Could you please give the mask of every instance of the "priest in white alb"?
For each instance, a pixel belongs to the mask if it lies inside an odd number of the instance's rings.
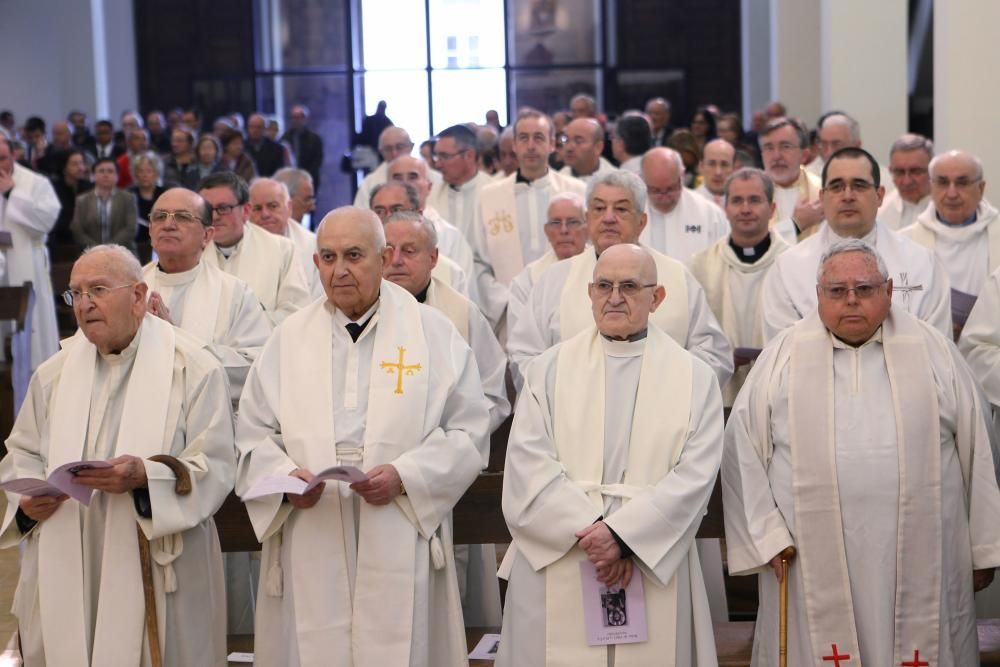
[[[917,218],[916,223],[901,230],[902,234],[931,250],[947,271],[953,293],[953,319],[956,332],[960,332],[973,302],[985,285],[988,278],[1000,265],[1000,214],[984,197],[986,184],[981,161],[975,156],[965,151],[954,150],[943,153],[931,160],[929,168],[932,202]]]
[[[763,347],[763,338],[760,294],[764,279],[778,257],[789,247],[777,232],[769,228],[768,222],[774,212],[773,183],[764,171],[752,168],[743,168],[734,173],[726,182],[723,193],[724,209],[731,227],[730,233],[707,249],[693,256],[688,266],[704,290],[707,301],[734,349],[735,370],[730,382],[723,387],[723,404],[730,408],[753,362],[752,355]]]
[[[694,191],[721,208],[724,206],[724,187],[727,180],[735,168],[735,147],[724,139],[719,138],[708,142],[704,146],[702,158],[698,165],[698,173],[703,178],[702,182]]]
[[[232,172],[223,171],[208,175],[199,185],[199,193],[211,207],[213,215],[212,223],[215,230],[213,240],[206,248],[202,260],[244,281],[253,291],[272,323],[276,324],[311,301],[308,281],[297,256],[295,244],[248,221],[250,210],[248,186],[244,180]]]
[[[755,632],[753,666],[778,664],[780,553],[794,545],[788,584],[788,665],[926,665],[960,667],[979,664],[974,592],[989,584],[1000,561],[1000,498],[987,423],[974,378],[949,338],[899,307],[889,271],[874,247],[859,239],[839,241],[824,252],[814,279],[819,308],[778,336],[762,353],[737,399],[727,425],[722,474],[729,571],[734,575],[758,574],[760,601]]]
[[[947,272],[931,251],[878,223],[875,215],[884,195],[877,162],[864,149],[851,147],[834,153],[824,167],[821,197],[826,221],[815,234],[780,256],[765,279],[761,297],[764,340],[769,341],[786,328],[814,312],[817,302],[812,280],[824,251],[837,241],[849,238],[861,239],[875,246],[884,260],[893,279],[896,305],[950,336],[952,331],[951,292]]]
[[[87,507],[68,496],[20,496],[8,491],[0,546],[21,545],[22,559],[13,612],[17,618],[24,665],[63,667],[150,667],[146,612],[155,613],[163,666],[226,665],[226,625],[221,551],[213,516],[233,486],[235,463],[232,414],[224,370],[199,342],[146,311],[147,289],[138,260],[122,246],[94,246],[74,264],[67,293],[80,329],[33,376],[27,397],[6,444],[9,453],[0,464],[0,482],[21,478],[43,479],[61,465],[82,460],[105,461],[111,466],[78,471],[73,483],[95,490]],[[156,610],[146,610],[139,540],[149,540],[152,590]],[[178,487],[181,480],[189,482],[189,493]]]
[[[595,267],[588,290],[593,320],[584,330],[544,353],[528,366],[525,387],[519,399],[507,450],[502,505],[513,540],[500,571],[509,580],[497,666],[501,667],[666,665],[717,666],[711,618],[694,540],[714,486],[721,457],[722,417],[721,397],[714,372],[659,329],[649,316],[662,305],[666,294],[650,252],[633,244],[619,244],[603,252]],[[608,646],[589,646],[583,611],[581,561],[590,561],[601,586],[627,586],[633,577],[642,581],[649,640]]]
[[[559,193],[569,191],[583,195],[586,187],[582,181],[549,169],[548,160],[555,148],[555,134],[551,118],[537,111],[525,110],[520,113],[514,124],[514,150],[518,157],[518,171],[481,189],[475,220],[470,231],[475,258],[475,279],[480,307],[495,329],[500,331],[504,323],[511,281],[526,265],[544,255],[549,247],[544,231],[548,206],[551,197]]]
[[[251,183],[249,189],[249,222],[277,236],[285,238],[292,242],[295,248],[299,266],[306,280],[311,298],[319,298],[323,293],[318,271],[312,259],[315,248],[315,233],[307,229],[292,218],[291,197],[287,186],[282,182],[269,178],[258,178]]]
[[[317,261],[327,295],[285,320],[272,336],[252,368],[241,401],[237,429],[239,462],[236,491],[240,496],[266,477],[292,475],[307,480],[333,464],[359,467],[370,479],[359,483],[326,482],[305,495],[271,495],[246,502],[250,518],[263,547],[261,580],[256,610],[255,665],[361,667],[372,665],[447,667],[466,664],[465,635],[451,540],[451,510],[487,462],[490,417],[475,359],[453,324],[442,313],[418,303],[406,290],[381,278],[390,257],[380,220],[369,210],[345,206],[326,215],[317,231]]]
[[[441,180],[434,183],[425,204],[435,209],[450,223],[459,229],[471,244],[472,238],[472,227],[477,214],[481,189],[493,181],[489,175],[479,170],[477,138],[475,133],[464,125],[454,125],[437,134],[434,150],[435,167],[440,171]]]
[[[672,148],[658,147],[649,150],[641,159],[640,174],[646,186],[649,205],[647,209],[647,223],[640,237],[640,243],[685,264],[693,254],[709,247],[728,233],[728,224],[722,209],[704,197],[683,186],[684,164],[680,154]]]
[[[934,155],[932,141],[918,134],[907,133],[899,137],[890,147],[889,170],[895,188],[886,194],[878,212],[878,221],[890,229],[897,231],[914,223],[919,215],[931,204],[931,194],[929,171],[929,164]]]
[[[823,220],[824,211],[820,200],[820,180],[804,168],[804,150],[809,145],[808,133],[798,120],[785,117],[776,117],[769,121],[758,135],[761,158],[765,170],[775,184],[775,199],[776,209],[770,223],[788,244],[792,245],[814,234]]]
[[[532,290],[523,317],[518,317],[515,328],[511,329],[507,347],[511,362],[522,377],[528,363],[547,349],[587,328],[591,324],[590,305],[585,295],[600,253],[619,243],[637,243],[646,222],[646,186],[637,175],[620,170],[594,179],[588,186],[586,218],[592,247],[573,257],[555,264],[542,273]],[[721,387],[727,383],[734,370],[732,351],[726,336],[709,307],[702,288],[682,263],[650,249],[656,264],[660,283],[666,290],[665,302],[652,314],[652,321],[679,344],[711,367],[715,372]]]
[[[991,405],[998,423],[1000,425],[1000,268],[991,274],[986,281],[962,331],[958,346],[968,363]]]
[[[214,232],[207,203],[196,193],[182,188],[172,188],[158,198],[150,214],[150,239],[158,261],[143,268],[143,278],[149,289],[148,312],[182,329],[197,340],[220,361],[227,374],[234,407],[238,402],[249,368],[272,331],[272,326],[252,291],[244,282],[200,260],[205,247],[212,239]]]

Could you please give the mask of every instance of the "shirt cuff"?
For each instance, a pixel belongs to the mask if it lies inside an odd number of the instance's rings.
[[[138,515],[145,519],[152,519],[152,511],[149,490],[148,488],[137,488],[132,491],[135,509]]]
[[[38,522],[32,519],[25,514],[23,510],[19,507],[16,511],[15,515],[15,519],[18,529],[22,535],[26,534],[32,530],[36,526]]]

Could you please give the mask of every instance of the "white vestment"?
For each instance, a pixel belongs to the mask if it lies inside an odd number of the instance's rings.
[[[925,196],[915,204],[901,199],[898,189],[886,193],[876,216],[879,223],[890,229],[898,231],[914,223],[919,215],[933,202],[929,194]]]
[[[517,172],[482,189],[471,234],[475,260],[475,279],[483,313],[496,329],[501,325],[508,302],[510,284],[516,275],[529,263],[542,256],[551,248],[544,231],[550,197],[563,192],[574,192],[584,197],[585,186],[582,181],[549,170],[545,175],[529,183],[516,183]]]
[[[478,206],[479,195],[482,188],[494,182],[491,176],[477,170],[476,175],[465,183],[459,186],[452,186],[445,182],[435,183],[432,187],[425,203],[425,208],[433,208],[446,220],[459,229],[469,242],[472,242],[472,228]]]
[[[562,175],[579,179],[586,185],[589,185],[591,181],[604,175],[617,171],[617,168],[602,156],[599,160],[597,169],[592,173],[584,175],[577,174],[570,165],[566,165],[558,172]]]
[[[364,177],[359,187],[354,199],[353,206],[370,210],[370,204],[371,192],[376,186],[386,183],[388,167],[388,163],[384,160],[371,172]]]
[[[622,162],[619,166],[620,170],[636,174],[641,176],[641,167],[642,155],[630,157]]]
[[[470,290],[473,286],[469,283],[469,277],[457,263],[442,254],[439,254],[437,263],[432,270],[432,276],[471,300]]]
[[[947,335],[952,335],[950,283],[945,269],[931,252],[897,233],[887,229],[876,223],[874,229],[862,239],[873,244],[884,260],[893,283],[893,303],[927,322]],[[781,255],[765,279],[761,297],[764,340],[769,341],[787,327],[816,310],[816,275],[820,257],[827,248],[839,238],[825,222],[819,231]]]
[[[586,328],[588,316],[592,324],[591,303],[587,288],[592,278],[597,259],[591,248],[575,257],[556,263],[543,272],[535,284],[523,317],[518,318],[515,329],[511,329],[507,347],[513,369],[522,376],[528,363],[547,349]],[[658,283],[665,286],[667,293],[664,301],[650,318],[679,344],[713,369],[722,387],[727,383],[733,372],[732,350],[724,333],[705,299],[704,291],[686,268],[678,262],[650,249],[657,264]],[[564,321],[571,314],[572,322]]]
[[[298,221],[289,218],[285,238],[289,239],[295,246],[297,256],[309,289],[310,296],[315,299],[325,294],[319,272],[313,258],[317,248],[315,232],[309,230]]]
[[[647,207],[648,221],[639,238],[639,244],[656,250],[685,264],[691,256],[703,250],[728,234],[729,224],[722,209],[685,187],[676,206],[671,212],[664,214],[651,205]]]
[[[974,296],[979,294],[987,279],[1000,265],[1000,214],[987,200],[982,199],[976,212],[976,221],[970,224],[953,226],[938,220],[935,206],[931,203],[918,217],[916,223],[899,232],[933,251],[947,271],[952,288]]]
[[[696,667],[717,665],[710,615],[694,540],[713,487],[721,457],[721,398],[712,369],[679,348],[669,337],[652,324],[645,339],[629,343],[605,340],[593,326],[545,353],[529,366],[525,388],[519,399],[508,448],[502,505],[514,541],[502,567],[509,580],[498,667],[653,665]],[[607,648],[587,646],[580,604],[580,573],[576,563],[586,557],[573,534],[602,518],[634,553],[635,577],[642,577],[650,641]]]
[[[60,667],[148,667],[150,663],[145,635],[143,590],[136,533],[137,522],[150,541],[160,643],[165,666],[226,665],[225,603],[220,545],[212,517],[232,487],[234,476],[233,420],[224,372],[216,360],[187,335],[152,315],[146,315],[137,336],[119,355],[101,355],[80,331],[65,342],[64,349],[37,370],[7,445],[9,453],[0,464],[0,480],[22,477],[43,478],[55,468],[75,460],[104,460],[127,453],[144,459],[152,519],[139,516],[132,493],[114,494],[95,491],[88,508],[70,498],[53,515],[22,536],[14,518],[19,496],[9,493],[0,546],[23,545],[20,578],[13,608],[19,622],[24,664]],[[147,460],[155,454],[171,454],[189,469],[193,488],[189,495],[176,495],[174,473],[164,464]]]
[[[979,296],[962,331],[958,346],[972,369],[973,373],[994,409],[1000,408],[1000,320],[997,315],[1000,311],[1000,269],[990,275]]]
[[[729,242],[729,235],[718,241],[709,248],[693,256],[689,262],[690,270],[703,288],[708,303],[733,348],[746,348],[761,349],[763,345],[762,319],[760,294],[766,274],[773,265],[777,257],[790,248],[773,229],[770,233],[771,243],[765,254],[753,263],[742,262],[736,255]],[[743,365],[735,370],[732,378],[723,389],[724,406],[730,407],[739,391],[751,366]]]
[[[915,657],[941,667],[978,665],[977,634],[972,590],[973,570],[1000,565],[1000,498],[985,419],[972,375],[949,339],[894,305],[887,320],[871,339],[855,349],[832,337],[815,314],[782,333],[763,351],[739,395],[727,425],[722,481],[730,573],[759,575],[760,597],[753,663],[762,667],[777,664],[778,582],[767,562],[792,543],[799,551],[789,570],[788,665],[827,665],[834,650],[852,657],[848,665],[898,665]]]
[[[473,276],[473,252],[463,233],[454,225],[441,216],[440,212],[428,205],[424,209],[423,213],[424,217],[431,221],[434,226],[437,236],[437,246],[440,253],[446,256],[460,266],[467,276]]]
[[[153,262],[143,268],[143,277],[150,290],[158,292],[170,313],[173,323],[199,341],[222,365],[228,377],[231,397],[234,405],[238,403],[249,368],[272,332],[272,326],[255,296],[244,282],[208,264],[200,263],[192,270],[171,274],[165,273]]]
[[[523,317],[529,302],[531,292],[534,285],[547,268],[559,261],[554,251],[550,249],[543,256],[528,264],[514,279],[511,284],[507,312],[507,331],[513,331],[519,318]],[[518,372],[517,367],[511,363],[510,369],[515,388],[519,391],[523,383],[523,379]]]
[[[256,664],[267,667],[402,665],[433,667],[465,664],[466,647],[451,544],[451,510],[488,460],[489,413],[472,353],[451,323],[441,313],[420,304],[404,289],[382,280],[379,300],[358,322],[369,322],[355,344],[344,327],[350,320],[326,301],[317,301],[289,318],[276,330],[251,370],[241,402],[236,435],[240,455],[236,491],[241,495],[261,478],[287,474],[300,467],[316,472],[334,464],[350,464],[367,471],[377,464],[393,464],[407,491],[385,507],[367,504],[341,482],[328,482],[316,507],[298,511],[276,494],[246,503],[257,537],[263,541],[262,578],[256,613]]]
[[[252,290],[272,323],[278,324],[289,315],[308,304],[312,299],[306,278],[298,258],[295,245],[287,239],[273,234],[248,221],[244,226],[243,238],[232,248],[226,249],[226,253],[212,242],[205,248],[201,261],[215,266],[245,282]]]
[[[31,349],[31,369],[36,367],[59,350],[59,337],[56,319],[48,252],[46,244],[47,235],[55,223],[61,209],[60,203],[48,179],[15,163],[13,170],[14,186],[7,197],[0,197],[0,230],[11,233],[12,247],[2,250],[5,260],[5,284],[16,287],[31,280],[34,294],[34,306],[32,314]]]
[[[698,187],[694,189],[695,193],[700,195],[709,201],[721,208],[724,207],[724,197],[722,193],[716,194],[710,191],[705,182],[702,182]]]
[[[786,187],[775,184],[774,194],[775,212],[770,221],[770,226],[778,232],[789,245],[795,245],[799,239],[792,218],[796,206],[801,202],[810,202],[818,199],[821,186],[820,178],[800,167],[800,174],[797,180],[791,185]],[[806,232],[805,237],[809,236],[814,232]]]

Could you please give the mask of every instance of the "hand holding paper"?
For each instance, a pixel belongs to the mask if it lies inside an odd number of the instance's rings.
[[[319,500],[325,488],[325,482],[319,479],[309,471],[300,467],[290,474],[291,477],[295,477],[307,483],[306,486],[301,494],[288,493],[287,497],[290,504],[297,509],[308,509],[314,506]],[[316,484],[310,487],[310,484],[315,480]]]
[[[107,460],[107,466],[82,468],[76,471],[75,476],[72,483],[108,493],[121,494],[147,485],[147,480],[144,463],[141,458],[130,455],[123,455]]]
[[[25,496],[34,497],[58,497],[64,495],[72,497],[84,505],[89,505],[93,489],[87,486],[74,483],[75,478],[84,470],[112,468],[112,463],[103,461],[75,461],[63,465],[54,470],[46,480],[31,478],[19,478],[0,484],[0,488]]]
[[[361,496],[367,502],[373,505],[386,505],[402,492],[402,482],[397,470],[390,464],[382,464],[371,469],[366,480],[353,483],[350,488]]]
[[[19,502],[19,506],[26,516],[36,522],[41,522],[51,517],[63,502],[69,498],[69,495],[61,494],[62,495],[52,496],[47,495],[34,497],[30,496],[23,496]]]
[[[352,483],[368,481],[368,477],[356,467],[350,466],[335,466],[314,474],[305,469],[300,468],[293,471],[288,476],[274,476],[261,479],[256,483],[242,496],[242,500],[247,501],[268,495],[281,494],[287,494],[290,502],[297,508],[306,509],[315,505],[323,491],[323,482],[330,479]],[[315,495],[315,500],[305,503],[297,502],[307,494]]]

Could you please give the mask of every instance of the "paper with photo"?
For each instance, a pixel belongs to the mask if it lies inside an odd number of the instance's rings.
[[[643,642],[648,640],[648,632],[645,600],[641,574],[638,568],[634,568],[633,575],[627,587],[616,586],[608,587],[598,581],[595,567],[588,559],[580,562],[585,628],[588,645],[597,646]]]
[[[468,657],[471,660],[495,660],[500,641],[500,634],[484,634]]]

